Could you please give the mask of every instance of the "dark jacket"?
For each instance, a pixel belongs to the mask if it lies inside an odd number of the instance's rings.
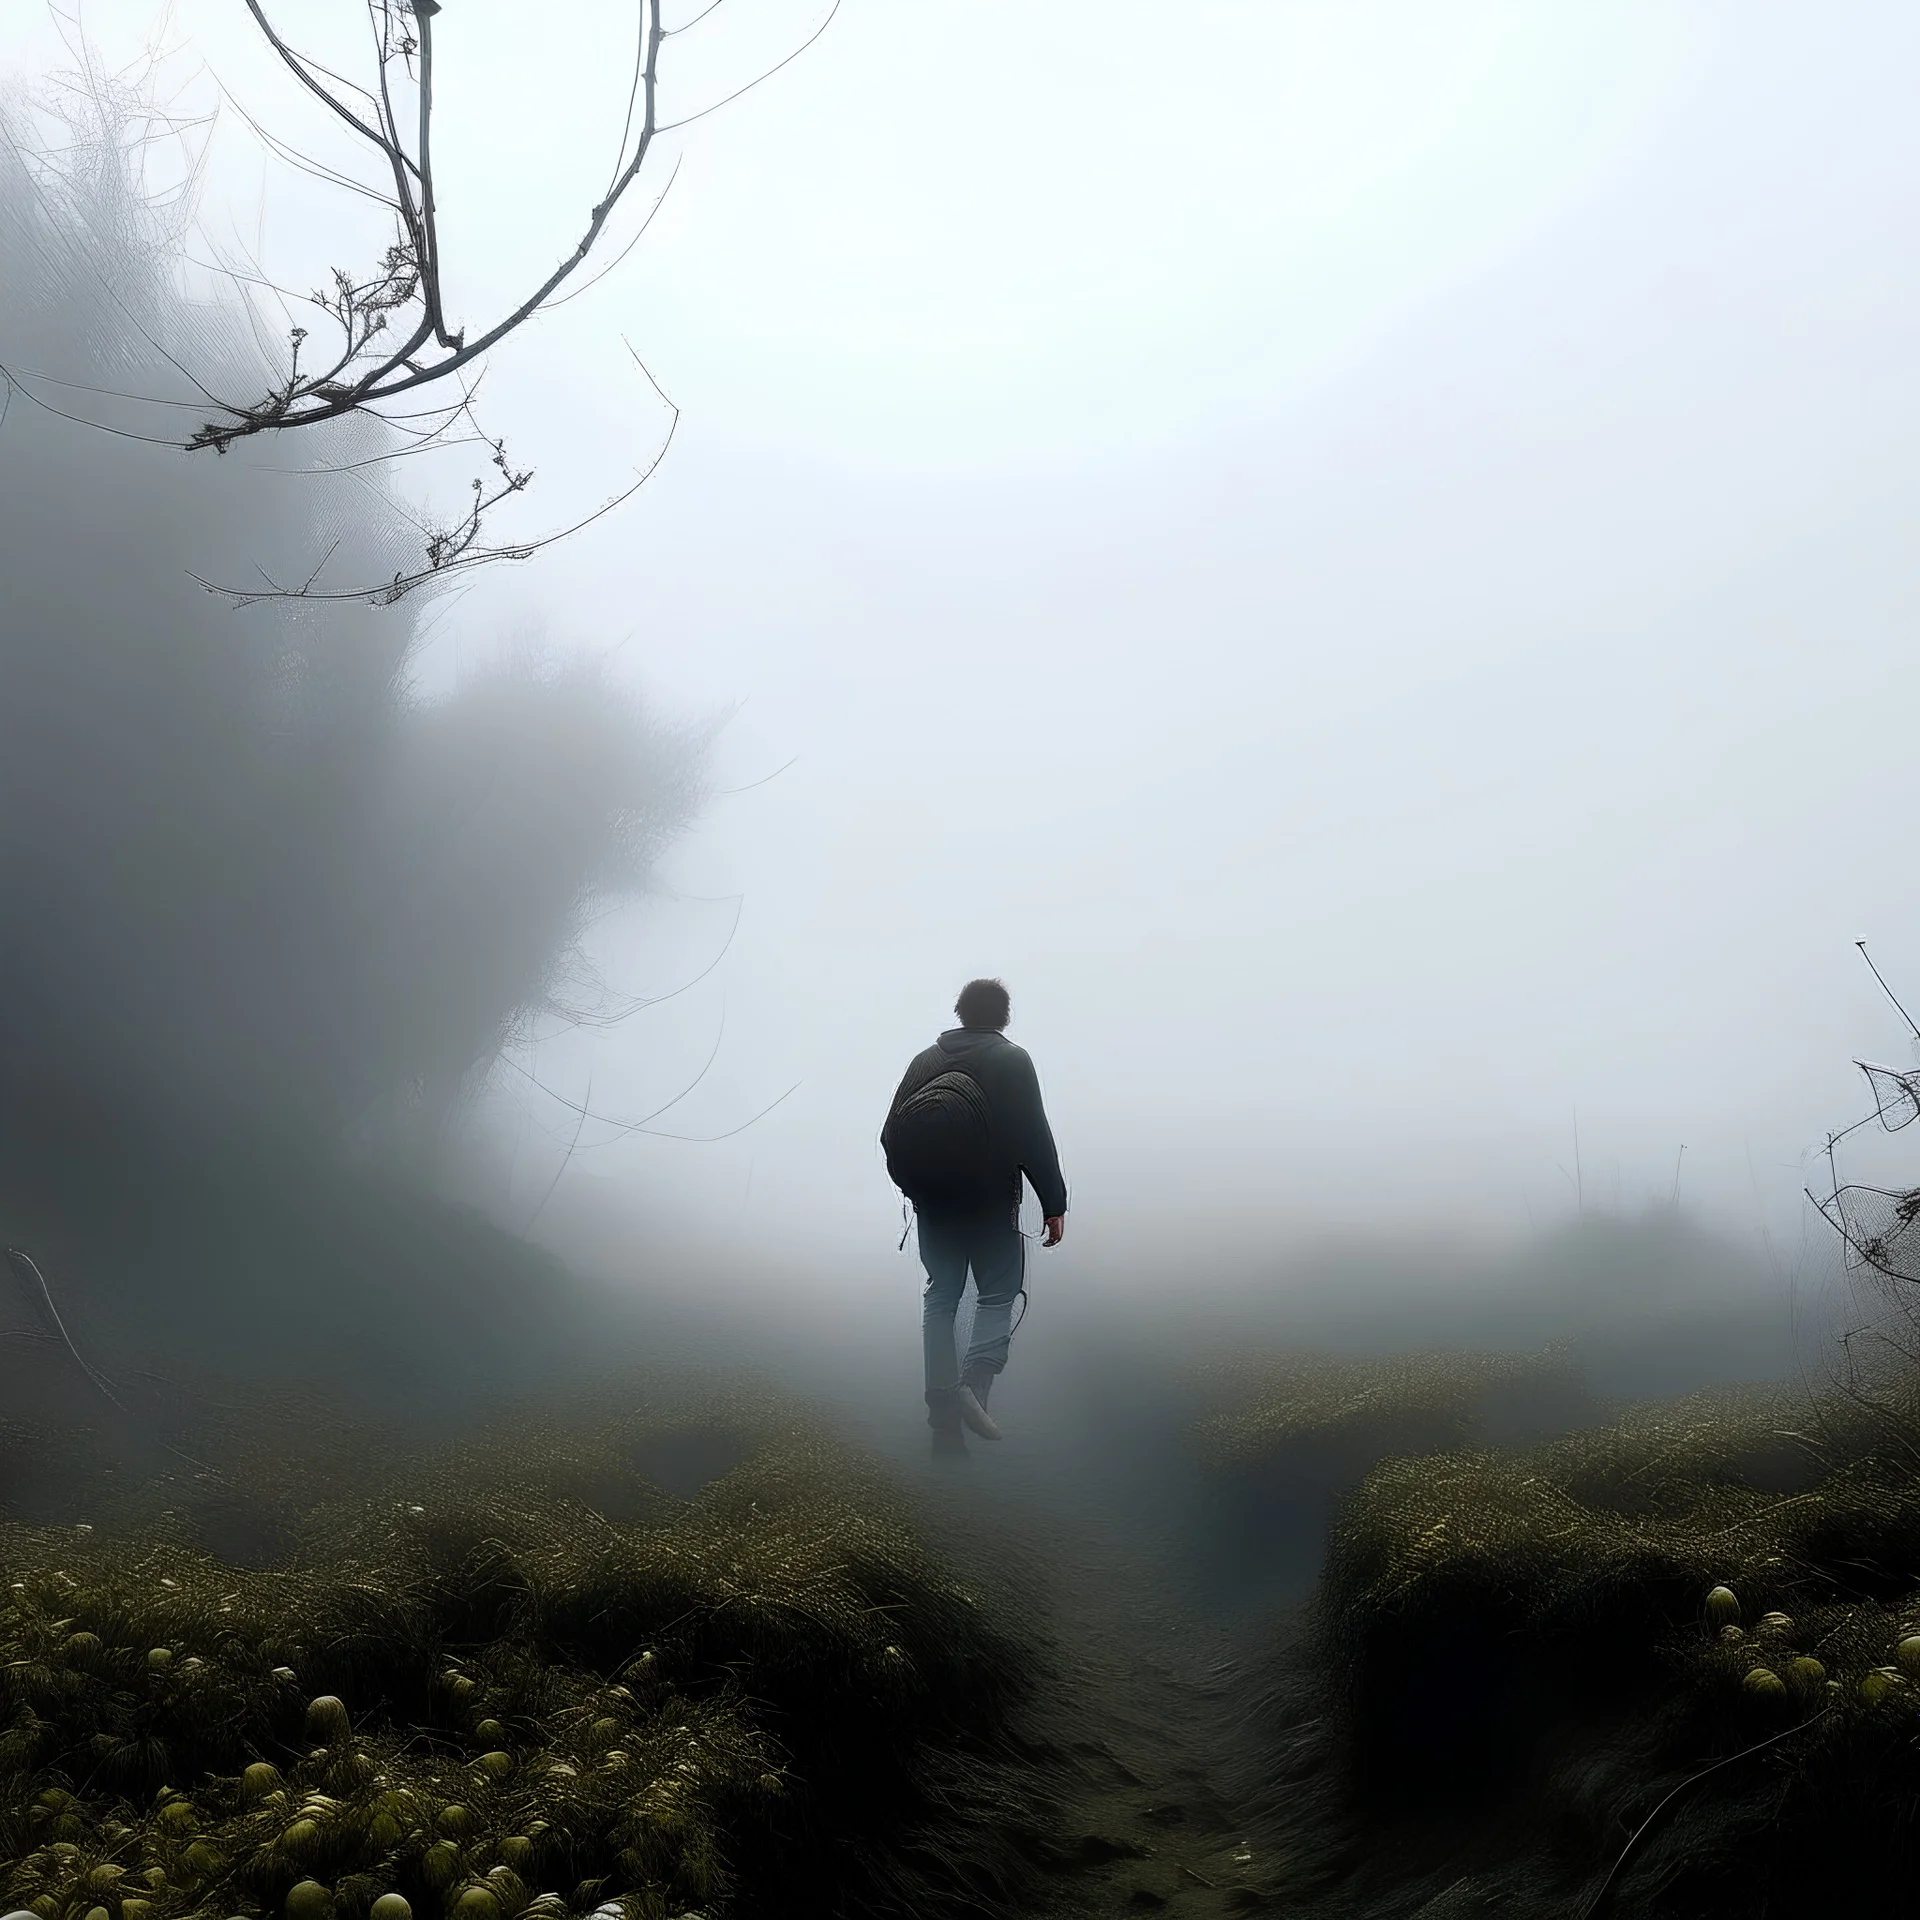
[[[1003,1164],[1008,1197],[1017,1205],[1022,1174],[1032,1185],[1046,1218],[1067,1212],[1067,1191],[1031,1056],[999,1032],[962,1028],[945,1032],[910,1063],[889,1108],[889,1121],[905,1097],[943,1073],[965,1071],[981,1087],[990,1111],[995,1157]]]

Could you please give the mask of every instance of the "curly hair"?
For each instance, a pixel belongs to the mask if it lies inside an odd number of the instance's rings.
[[[964,1028],[1003,1032],[1010,1019],[1010,996],[1004,984],[997,977],[971,980],[960,991],[954,1009]]]

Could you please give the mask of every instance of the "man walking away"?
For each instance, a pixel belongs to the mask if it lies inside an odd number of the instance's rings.
[[[987,1440],[1002,1437],[986,1406],[993,1380],[1006,1364],[1015,1301],[1023,1293],[1025,1244],[1018,1225],[1022,1176],[1033,1185],[1045,1218],[1044,1246],[1062,1241],[1068,1197],[1033,1063],[1025,1051],[1005,1038],[1011,998],[999,979],[977,979],[964,986],[954,1007],[960,1023],[911,1061],[893,1100],[881,1138],[890,1175],[914,1205],[926,1282],[923,1318],[926,1399],[935,1452],[964,1453],[963,1425]],[[977,1307],[963,1373],[955,1355],[954,1321],[971,1267]]]

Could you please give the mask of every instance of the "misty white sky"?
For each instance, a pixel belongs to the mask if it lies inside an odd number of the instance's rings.
[[[517,624],[599,651],[675,712],[733,711],[717,759],[729,787],[670,864],[677,891],[607,934],[616,979],[664,989],[710,959],[741,901],[737,937],[707,979],[619,1033],[543,1043],[537,1071],[611,1114],[646,1112],[693,1075],[726,1021],[714,1071],[661,1125],[719,1133],[798,1082],[775,1114],[719,1146],[583,1135],[542,1230],[588,1201],[822,1269],[891,1273],[893,1201],[872,1142],[895,1078],[972,972],[1003,973],[1048,1091],[1076,1201],[1069,1260],[1090,1276],[1141,1247],[1444,1218],[1518,1229],[1571,1211],[1576,1108],[1587,1204],[1633,1206],[1673,1186],[1735,1226],[1792,1230],[1805,1153],[1860,1107],[1849,1055],[1909,1060],[1907,1032],[1858,962],[1857,938],[1920,1003],[1920,918],[1908,880],[1919,781],[1900,744],[1916,700],[1920,125],[1910,107],[1920,16],[1889,1],[1194,0],[1178,9],[1072,0],[850,0],[816,47],[750,96],[675,137],[682,170],[643,244],[609,281],[497,356],[486,419],[539,474],[527,529],[596,503],[652,456],[662,423],[628,344],[684,409],[673,453],[642,497],[571,544],[484,578],[444,615],[423,671],[445,677]],[[448,0],[441,18],[443,228],[461,313],[476,318],[562,251],[603,181],[623,108],[630,12],[607,0],[531,17],[507,0]],[[202,224],[297,286],[385,237],[260,154],[232,115],[217,135]],[[214,73],[253,111],[339,159],[229,0],[179,0],[168,73],[191,104]],[[812,30],[822,7],[733,0],[668,50],[668,118],[716,99]],[[533,1214],[573,1116],[524,1100],[508,1218]],[[89,0],[87,27],[117,55],[153,20],[146,0]],[[9,0],[20,72],[61,58],[37,0]]]

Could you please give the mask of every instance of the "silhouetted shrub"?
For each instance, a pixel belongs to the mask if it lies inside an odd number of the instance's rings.
[[[0,143],[0,361],[13,369],[0,438],[0,1183],[9,1237],[46,1247],[73,1233],[118,1243],[118,1285],[194,1292],[236,1277],[172,1255],[203,1230],[195,1195],[217,1169],[249,1156],[261,1191],[355,1138],[388,1147],[447,1118],[526,1018],[595,1001],[578,942],[590,916],[644,888],[654,856],[698,803],[702,736],[658,723],[590,668],[520,655],[441,699],[421,699],[409,686],[419,608],[293,599],[236,610],[195,582],[331,581],[386,579],[417,543],[389,461],[397,444],[370,424],[266,439],[218,457],[126,436],[192,430],[199,387],[256,392],[263,352],[233,301],[187,291],[176,235],[142,193],[134,108],[109,97],[86,102],[51,160],[17,108]],[[253,1291],[279,1284],[275,1226],[262,1198]],[[55,1275],[96,1292],[106,1279],[67,1260]],[[154,1264],[136,1275],[125,1251],[143,1237]]]

